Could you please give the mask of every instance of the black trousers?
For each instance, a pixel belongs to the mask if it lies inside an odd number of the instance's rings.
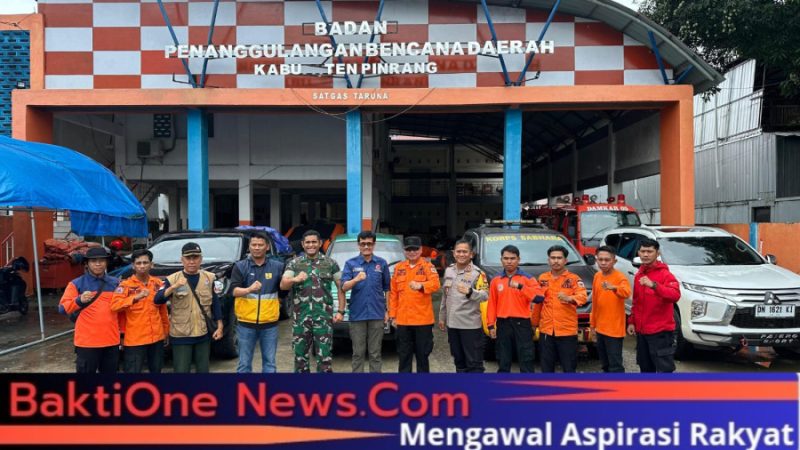
[[[534,372],[534,362],[535,352],[533,340],[533,330],[529,318],[497,318],[496,331],[497,336],[496,343],[496,351],[498,362],[498,372],[510,372],[512,361],[514,344],[516,345],[519,364],[520,372],[524,373],[529,372]]]
[[[135,346],[124,346],[123,367],[125,373],[141,373],[146,363],[150,373],[161,373],[164,362],[164,341],[162,340],[151,344]]]
[[[117,372],[119,361],[119,345],[96,348],[79,347],[75,346],[76,360],[76,373],[93,373],[112,374]]]
[[[649,335],[637,334],[637,363],[640,367],[641,373],[649,372],[670,373],[675,371],[674,356],[675,350],[673,342],[673,331],[666,331]]]
[[[541,367],[544,373],[554,373],[556,361],[560,362],[560,364],[564,373],[575,373],[577,366],[577,335],[567,336],[553,336],[541,333],[539,338]]]
[[[482,373],[485,371],[483,362],[484,340],[485,335],[482,328],[472,329],[460,329],[448,328],[448,340],[456,369],[456,373]]]
[[[616,373],[625,372],[622,356],[623,344],[624,338],[610,337],[597,332],[597,348],[602,367],[603,372]]]
[[[396,331],[397,337],[397,349],[399,360],[399,372],[412,372],[412,359],[416,358],[416,368],[418,373],[425,373],[430,372],[429,363],[429,357],[433,348],[433,325],[422,325],[418,326],[404,325],[398,325]]]

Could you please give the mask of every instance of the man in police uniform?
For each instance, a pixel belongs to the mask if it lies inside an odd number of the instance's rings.
[[[338,264],[332,259],[319,253],[321,242],[320,234],[313,229],[304,233],[302,240],[304,254],[295,258],[288,263],[280,284],[281,289],[292,289],[293,307],[292,313],[293,325],[294,372],[298,373],[310,371],[308,352],[314,347],[318,372],[332,372],[332,332],[333,308],[332,287],[335,282],[341,293],[339,282],[341,274]]]
[[[439,316],[439,328],[443,331],[447,331],[451,353],[458,373],[484,373],[483,357],[484,337],[481,318],[480,303],[488,299],[488,283],[484,272],[472,263],[474,254],[470,241],[460,239],[455,245],[453,252],[456,262],[447,268],[444,275],[444,294],[441,301]]]

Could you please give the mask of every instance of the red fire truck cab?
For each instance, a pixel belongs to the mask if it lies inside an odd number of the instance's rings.
[[[536,205],[523,211],[524,218],[538,221],[550,228],[560,232],[571,240],[582,256],[595,253],[604,232],[616,228],[626,226],[640,226],[641,222],[636,209],[626,204],[624,195],[609,197],[607,203],[597,203],[591,200],[587,194],[580,197],[575,197],[572,203],[552,206],[546,205]]]

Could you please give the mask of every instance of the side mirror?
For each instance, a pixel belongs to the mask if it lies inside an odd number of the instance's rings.
[[[775,255],[771,254],[766,254],[765,257],[768,263],[771,264],[776,265],[777,263],[777,258]]]
[[[632,265],[635,267],[640,267],[642,264],[641,258],[637,256],[633,258]]]
[[[594,266],[596,263],[596,259],[595,255],[591,254],[587,254],[583,256],[583,258],[587,265]]]

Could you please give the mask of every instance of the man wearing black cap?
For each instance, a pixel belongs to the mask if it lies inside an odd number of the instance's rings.
[[[71,281],[67,286],[59,304],[59,311],[69,316],[75,322],[74,341],[76,356],[76,373],[115,373],[118,368],[120,336],[120,315],[111,309],[112,296],[120,281],[106,274],[109,255],[104,248],[93,247],[86,252],[86,274]]]
[[[389,296],[389,320],[397,326],[397,349],[399,360],[399,372],[412,372],[412,359],[416,359],[417,373],[429,372],[429,356],[433,348],[433,336],[434,314],[432,300],[432,294],[440,289],[440,282],[437,270],[430,262],[421,257],[422,240],[414,235],[404,238],[405,260],[397,265],[391,281],[391,288]]]
[[[168,276],[155,298],[154,304],[163,304],[171,300],[170,323],[170,341],[172,345],[174,372],[179,373],[186,373],[190,371],[193,362],[197,373],[209,372],[210,348],[209,336],[215,340],[221,339],[223,335],[223,328],[221,304],[215,289],[215,275],[201,269],[202,251],[198,243],[190,242],[183,246],[181,259],[183,270]]]

